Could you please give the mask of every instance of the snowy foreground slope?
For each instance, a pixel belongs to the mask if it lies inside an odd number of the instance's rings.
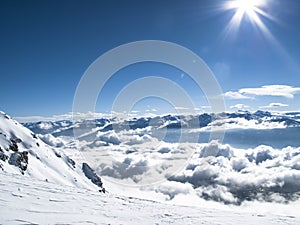
[[[38,180],[20,175],[4,173],[0,173],[0,223],[3,224],[128,224],[132,225],[137,224],[236,224],[300,224],[300,218],[296,214],[292,215],[285,215],[276,212],[265,212],[264,210],[236,207],[227,208],[199,206],[199,207],[173,205],[135,198],[118,196],[118,195],[101,193],[77,187],[65,186]]]

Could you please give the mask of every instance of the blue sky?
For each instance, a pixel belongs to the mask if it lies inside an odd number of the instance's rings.
[[[261,0],[265,3],[256,7],[272,18],[256,13],[260,20],[268,30],[269,36],[251,16],[249,12],[245,12],[238,28],[227,29],[231,19],[240,8],[225,9],[228,1],[217,0],[181,1],[174,0],[156,1],[50,1],[21,1],[9,0],[0,2],[0,25],[1,29],[0,56],[1,63],[0,72],[0,94],[1,110],[15,117],[36,115],[45,116],[64,114],[72,111],[73,97],[80,78],[91,63],[108,50],[129,42],[143,40],[162,40],[176,43],[188,48],[200,56],[213,71],[224,93],[227,109],[232,110],[244,109],[251,110],[263,109],[268,110],[300,111],[300,30],[299,26],[300,16],[300,0]],[[150,63],[127,67],[114,75],[100,95],[96,111],[108,112],[115,96],[128,83],[143,76],[156,75],[162,76],[179,84],[185,89],[199,108],[206,109],[207,103],[201,92],[188,76],[181,71],[169,66]],[[167,104],[157,99],[146,99],[136,105],[135,110],[144,112],[152,110],[164,112],[170,109]]]

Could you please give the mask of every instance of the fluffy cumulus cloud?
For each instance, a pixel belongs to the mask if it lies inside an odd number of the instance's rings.
[[[265,146],[260,146],[254,149],[235,149],[228,145],[224,145],[213,143],[199,145],[199,149],[184,171],[177,175],[170,178],[172,181],[184,183],[191,183],[200,197],[210,200],[220,201],[226,203],[239,204],[246,200],[274,201],[281,202],[285,202],[297,199],[300,195],[300,172],[299,168],[300,152],[300,148],[294,148],[288,147],[280,150]],[[204,153],[209,149],[213,149],[218,153],[214,156],[210,156]]]
[[[250,99],[254,97],[252,96],[273,96],[289,98],[294,98],[294,94],[300,93],[300,87],[295,87],[287,85],[264,85],[264,86],[256,88],[243,88],[239,90],[236,92],[230,91],[225,93],[224,96],[230,99]]]
[[[147,128],[143,128],[145,129],[140,129],[117,132],[113,130],[105,132],[98,132],[96,136],[97,136],[97,141],[100,141],[108,143],[106,144],[119,145],[119,144],[132,145],[141,144],[152,140],[153,138],[145,132],[147,131]]]
[[[260,106],[260,108],[265,109],[279,108],[282,107],[288,107],[289,105],[281,103],[271,103],[268,105],[264,106]]]
[[[54,147],[60,147],[64,146],[64,142],[61,138],[57,137],[52,136],[54,135],[49,134],[41,135],[43,134],[38,134],[39,139],[40,138],[47,144]]]
[[[230,91],[228,93],[227,91],[224,95],[225,98],[232,99],[250,99],[253,97],[246,96],[240,93],[241,92],[236,92]]]
[[[98,137],[100,141],[105,142],[108,144],[110,144],[117,145],[121,143],[119,135],[115,132],[113,131],[110,131],[106,132],[99,132],[97,133],[97,137]]]
[[[141,129],[134,129],[124,130],[117,132],[113,130],[105,132],[98,132],[95,140],[86,140],[85,142],[81,141],[82,149],[89,159],[92,164],[97,168],[100,175],[116,179],[120,182],[132,185],[141,185],[157,181],[157,179],[165,179],[164,176],[173,173],[181,163],[193,150],[192,145],[183,143],[181,147],[176,143],[167,143],[149,135],[148,127]]]
[[[172,199],[177,195],[181,194],[186,195],[191,193],[194,191],[193,186],[189,183],[183,183],[172,181],[167,181],[157,186],[153,187],[154,191],[158,193],[161,193],[167,196],[167,200],[171,200]],[[150,189],[151,191],[151,188]]]
[[[142,175],[148,171],[149,169],[149,162],[147,159],[143,158],[138,159],[138,158],[131,157],[127,157],[121,162],[115,161],[110,165],[102,163],[99,167],[98,169],[100,172],[102,176],[107,176],[120,179],[125,179],[129,178],[135,182],[136,183],[138,183],[143,177]]]
[[[168,169],[177,165],[177,162],[172,164],[173,161],[184,156],[185,152],[192,151],[193,153],[188,161],[177,161],[183,165],[182,169],[170,176],[166,182],[153,186],[149,190],[165,195],[167,200],[171,200],[178,195],[196,195],[200,198],[221,202],[228,204],[241,204],[246,201],[258,201],[279,202],[283,203],[299,199],[300,195],[300,148],[288,147],[281,149],[276,149],[269,146],[262,145],[255,148],[245,149],[234,148],[227,144],[221,144],[216,141],[204,144],[197,143],[191,144],[179,145],[175,143],[158,143],[155,138],[150,139],[146,134],[142,134],[142,130],[136,131],[131,131],[128,133],[133,136],[134,141],[125,142],[118,145],[110,145],[105,147],[112,158],[106,162],[104,155],[99,156],[100,164],[98,171],[100,175],[110,177],[119,181],[131,184],[143,185],[156,180],[156,178],[162,174],[167,177]],[[125,138],[125,134],[115,134],[107,132],[104,136],[113,143],[117,143],[113,140],[118,136],[117,140],[121,140]],[[140,132],[141,140],[146,137],[147,141],[142,141],[134,135]]]

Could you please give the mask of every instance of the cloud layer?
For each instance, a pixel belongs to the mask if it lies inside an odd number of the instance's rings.
[[[215,142],[201,145],[198,149],[194,157],[184,171],[177,175],[172,177],[170,180],[179,182],[192,184],[198,195],[203,198],[222,202],[226,203],[239,204],[246,200],[272,201],[279,202],[286,202],[292,200],[298,199],[300,195],[300,148],[294,148],[288,147],[281,150],[272,148],[267,146],[259,146],[254,149],[235,149],[228,145],[221,145]],[[204,157],[206,151],[212,148],[219,152],[216,157]]]
[[[228,98],[229,99],[250,99],[254,97],[252,96],[273,96],[289,98],[294,98],[294,94],[300,93],[300,87],[295,87],[287,85],[264,85],[264,86],[256,88],[244,88],[240,89],[236,92],[230,91],[225,93],[224,96]]]
[[[269,146],[262,145],[254,148],[245,149],[235,148],[227,144],[221,144],[215,141],[203,144],[199,143],[188,144],[168,143],[160,141],[148,135],[145,129],[139,129],[119,132],[99,132],[97,136],[104,144],[105,141],[108,145],[102,146],[101,151],[106,153],[95,160],[102,163],[98,166],[98,171],[101,176],[113,178],[115,182],[139,185],[143,186],[147,181],[155,180],[159,175],[164,174],[169,180],[156,186],[149,187],[148,190],[165,195],[167,200],[175,199],[177,195],[196,195],[201,198],[225,203],[226,204],[241,204],[246,201],[258,201],[277,202],[284,203],[298,199],[300,196],[300,148],[288,147],[281,149],[276,149]],[[168,170],[176,165],[172,161],[185,156],[185,152],[193,152],[189,161],[178,161],[178,163],[188,163],[179,171],[168,177]],[[105,154],[109,153],[114,160],[109,160],[105,164]],[[95,142],[93,147],[97,148]]]
[[[270,103],[270,104],[266,106],[262,106],[259,108],[266,109],[278,108],[283,107],[288,107],[289,105],[281,103]]]

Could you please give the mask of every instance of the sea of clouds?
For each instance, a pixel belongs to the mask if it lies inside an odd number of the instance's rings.
[[[298,144],[297,134],[298,128],[297,121],[287,118],[275,117],[271,115],[255,117],[251,115],[238,115],[209,122],[203,127],[198,129],[193,127],[180,129],[176,128],[170,129],[170,121],[176,125],[181,118],[174,117],[166,120],[160,119],[158,124],[157,119],[152,123],[146,119],[133,121],[131,125],[134,129],[123,124],[116,124],[115,129],[106,129],[109,124],[108,119],[102,126],[93,128],[88,135],[84,135],[72,144],[74,148],[80,149],[85,158],[107,182],[112,182],[123,187],[134,187],[144,191],[154,192],[164,196],[166,200],[172,200],[182,196],[197,196],[202,199],[238,205],[248,201],[256,201],[285,203],[297,200],[300,196],[300,148]],[[192,142],[187,139],[168,141],[165,137],[169,135],[179,135],[173,131],[184,132],[185,137],[194,137],[199,135],[201,131],[208,132],[213,127],[224,128],[228,134],[232,131],[229,145],[215,141],[209,141],[204,143]],[[56,138],[50,134],[43,134],[39,135],[45,142],[55,147],[66,148],[70,145],[70,137],[58,136],[56,131]],[[268,144],[254,144],[257,139],[265,141],[268,137],[267,143],[274,143],[272,146]],[[183,121],[192,121],[193,118],[184,117]],[[247,141],[252,143],[246,145]],[[240,143],[244,143],[243,147]]]
[[[300,195],[300,148],[290,147],[279,149],[264,145],[246,149],[240,148],[235,148],[228,144],[224,144],[213,141],[206,143],[168,143],[151,136],[147,128],[133,130],[98,132],[97,139],[92,142],[80,142],[81,147],[87,159],[93,161],[100,175],[122,185],[135,185],[144,190],[148,190],[165,195],[166,199],[170,200],[179,195],[195,194],[202,198],[230,204],[240,204],[246,201],[263,201],[284,203],[298,199]]]

